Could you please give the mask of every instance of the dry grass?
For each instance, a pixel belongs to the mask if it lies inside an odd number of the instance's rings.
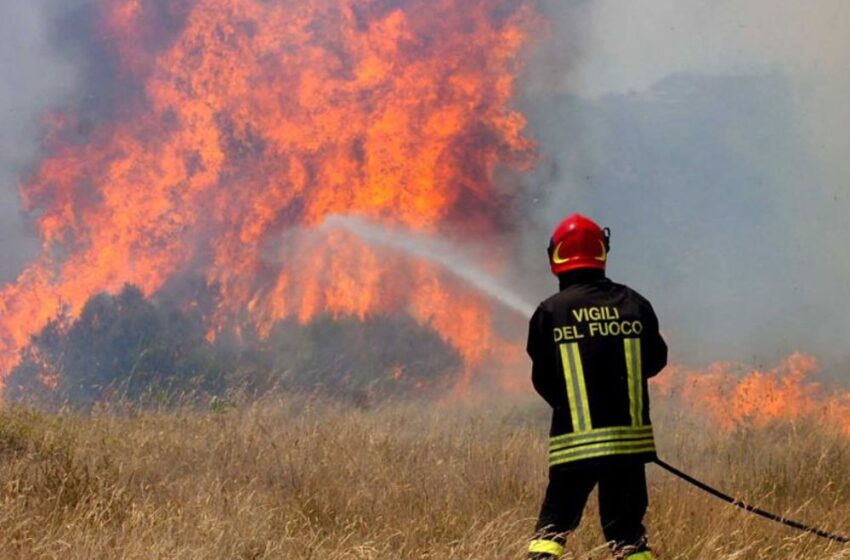
[[[521,559],[544,488],[546,411],[535,404],[393,405],[373,411],[285,399],[216,411],[71,414],[48,415],[17,409],[0,409],[0,558],[336,559]],[[717,434],[662,409],[657,416],[660,446],[667,459],[723,488],[781,512],[839,530],[850,531],[850,444],[844,437],[788,426],[736,434]],[[787,530],[729,508],[650,468],[651,510],[647,522],[661,559],[850,559],[850,549]],[[569,541],[578,558],[607,558],[592,504],[579,532]]]

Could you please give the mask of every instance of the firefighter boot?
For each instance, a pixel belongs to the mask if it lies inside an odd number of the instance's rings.
[[[529,560],[558,560],[564,555],[566,551],[564,546],[557,541],[544,539],[534,539],[529,546]]]
[[[635,553],[629,555],[625,557],[625,560],[655,560],[655,558],[650,551],[645,551],[641,552]]]

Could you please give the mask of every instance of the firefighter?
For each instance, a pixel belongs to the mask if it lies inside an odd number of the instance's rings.
[[[661,371],[667,361],[667,347],[659,332],[658,320],[649,302],[629,287],[610,281],[605,274],[610,246],[610,232],[579,213],[565,219],[554,232],[548,249],[551,270],[559,279],[560,291],[540,304],[530,321],[527,350],[533,362],[532,379],[535,389],[553,409],[549,443],[549,482],[529,554],[535,560],[559,558],[565,554],[565,539],[579,524],[587,498],[597,483],[602,530],[616,559],[653,560],[642,521],[648,505],[644,464],[657,458],[650,416],[647,380]]]

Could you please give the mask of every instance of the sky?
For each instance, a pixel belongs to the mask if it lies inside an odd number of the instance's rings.
[[[525,280],[518,289],[522,298],[543,299],[555,286],[546,273],[545,248],[552,228],[566,214],[581,210],[613,229],[610,276],[635,287],[653,301],[676,358],[696,364],[719,359],[770,365],[795,350],[814,353],[837,375],[848,375],[850,324],[850,188],[850,2],[843,0],[646,0],[631,2],[608,0],[540,0],[549,31],[529,53],[528,66],[520,82],[517,103],[529,117],[529,135],[538,142],[540,155],[536,170],[522,178],[516,268]],[[69,1],[5,0],[0,5],[0,240],[0,281],[11,280],[39,246],[20,207],[16,186],[38,155],[44,112],[78,99],[91,68],[55,38]]]

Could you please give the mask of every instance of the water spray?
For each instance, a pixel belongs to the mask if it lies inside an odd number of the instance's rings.
[[[526,319],[532,315],[535,306],[494,279],[492,273],[488,273],[475,266],[469,257],[450,244],[437,238],[414,234],[408,231],[376,224],[354,216],[333,215],[326,219],[322,227],[343,229],[373,245],[378,245],[397,250],[424,260],[434,263]]]

